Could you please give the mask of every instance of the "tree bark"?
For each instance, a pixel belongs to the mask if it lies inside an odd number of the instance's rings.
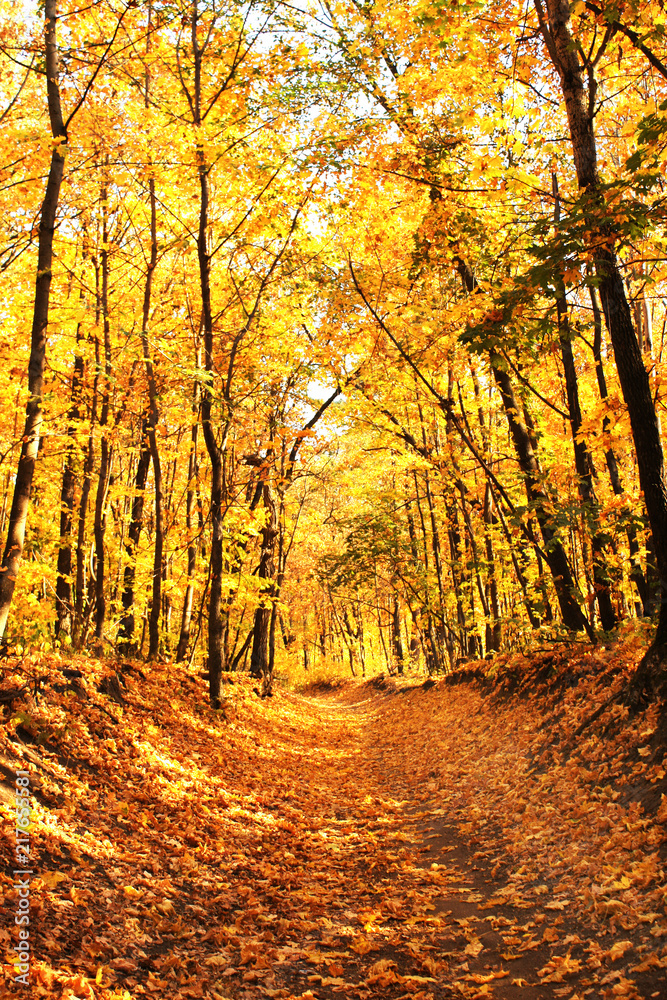
[[[392,638],[394,657],[398,674],[402,675],[404,671],[405,656],[401,631],[400,614],[398,595],[394,586],[392,586]]]
[[[80,324],[77,328],[77,349],[75,355],[72,379],[70,408],[68,414],[67,445],[61,486],[60,537],[57,565],[56,596],[56,637],[63,635],[71,639],[74,622],[74,610],[72,596],[72,536],[77,458],[76,432],[81,416],[81,397],[84,368],[83,354],[81,350],[81,329]]]
[[[539,468],[528,428],[520,418],[520,412],[509,375],[502,367],[501,358],[491,356],[493,374],[500,391],[519,463],[523,473],[528,500],[535,513],[545,545],[545,554],[552,576],[561,611],[562,618],[565,626],[575,632],[584,631],[593,640],[592,630],[575,597],[578,587],[572,575],[565,551],[551,523],[547,512],[548,500],[540,481]]]
[[[593,459],[587,444],[581,436],[582,419],[577,375],[572,344],[572,339],[565,288],[562,279],[556,275],[556,301],[559,338],[565,381],[579,495],[582,503],[584,524],[589,531],[593,558],[593,577],[601,624],[604,631],[611,631],[617,624],[616,615],[612,606],[610,582],[605,563],[605,553],[606,541],[600,529],[599,508],[593,481]],[[557,176],[552,173],[552,188],[554,200],[554,221],[557,229],[560,221],[560,203]]]
[[[199,411],[199,383],[196,382],[193,393],[191,437],[188,464],[188,485],[186,497],[186,527],[188,540],[187,561],[187,580],[186,591],[184,596],[179,639],[176,656],[176,662],[181,662],[185,659],[189,645],[194,597],[194,579],[196,570],[197,550],[197,540],[195,532],[195,482],[197,474],[197,454]]]
[[[659,619],[651,648],[641,663],[635,685],[637,691],[650,691],[664,686],[667,682],[667,485],[660,430],[648,374],[644,364],[614,247],[614,234],[604,220],[605,202],[597,170],[597,153],[594,129],[595,89],[594,66],[589,61],[588,70],[589,88],[586,92],[576,44],[571,32],[569,8],[566,0],[546,0],[548,24],[540,0],[535,0],[541,29],[550,55],[559,74],[567,115],[577,179],[589,217],[587,232],[595,258],[595,266],[603,312],[613,348],[620,382],[630,419],[641,485],[653,537],[655,556],[661,591]]]
[[[148,387],[149,406],[146,430],[153,468],[154,486],[155,530],[151,609],[149,619],[149,642],[148,659],[153,660],[158,656],[160,641],[160,622],[163,572],[164,530],[164,508],[161,465],[157,439],[157,427],[159,418],[158,395],[153,363],[150,350],[148,327],[149,323],[153,275],[157,264],[157,232],[155,182],[152,176],[149,180],[149,196],[151,216],[150,231],[151,250],[147,269],[144,293],[141,336],[143,356]]]
[[[141,423],[139,454],[135,475],[130,522],[125,548],[127,557],[124,573],[122,597],[123,616],[120,627],[118,649],[120,654],[124,656],[132,655],[135,651],[134,646],[135,619],[134,608],[135,601],[134,592],[134,585],[136,573],[136,556],[143,525],[144,495],[151,458],[146,432],[146,419]]]
[[[6,542],[0,572],[0,639],[4,639],[5,631],[24,547],[26,524],[36,460],[38,454],[43,413],[42,409],[46,343],[52,275],[53,245],[58,202],[64,170],[67,135],[61,109],[56,27],[57,15],[57,0],[45,0],[45,60],[48,107],[53,144],[45,195],[40,214],[37,273],[36,279],[28,379],[29,397],[27,404],[22,446],[16,476]]]
[[[202,324],[204,344],[204,368],[206,373],[201,392],[201,416],[203,436],[211,464],[210,520],[211,525],[210,575],[208,638],[209,699],[214,709],[221,707],[221,686],[224,661],[225,629],[222,612],[222,577],[224,565],[223,542],[223,458],[225,439],[218,441],[213,419],[214,401],[212,385],[215,373],[213,318],[211,300],[211,260],[208,248],[209,208],[210,197],[209,182],[209,166],[206,162],[204,147],[198,134],[196,152],[196,161],[200,192],[199,219],[197,238],[197,250],[202,310]],[[189,94],[193,123],[197,134],[202,126],[201,104],[202,100],[202,64],[204,55],[198,39],[199,14],[197,0],[193,0],[191,16],[191,40],[194,75],[192,98]]]
[[[100,458],[96,495],[94,525],[95,555],[95,636],[98,641],[102,642],[106,612],[105,579],[105,554],[106,504],[111,467],[111,445],[108,432],[108,421],[110,405],[112,365],[108,291],[109,271],[108,242],[108,190],[106,176],[100,195],[102,218],[101,270],[102,276],[101,300],[104,346],[104,374],[101,379],[103,387],[101,398],[99,425],[101,429]]]
[[[262,539],[258,575],[259,579],[264,582],[260,597],[261,604],[256,608],[255,613],[250,672],[252,676],[261,679],[264,683],[263,694],[269,693],[271,680],[270,667],[270,628],[275,592],[274,578],[275,574],[275,548],[278,535],[278,515],[276,499],[269,481],[270,469],[268,465],[259,474],[265,478],[262,484],[262,500],[266,515],[266,522],[261,534]]]
[[[635,583],[641,601],[643,614],[647,617],[651,617],[650,594],[647,579],[642,570],[639,553],[640,549],[635,523],[630,522],[626,527],[630,556],[630,579]],[[591,286],[589,290],[594,320],[594,332],[593,349],[599,393],[602,400],[607,400],[608,392],[602,357],[602,319],[595,289]],[[610,445],[605,452],[605,458],[614,495],[621,496],[624,492],[617,459],[613,449]],[[603,435],[608,433],[610,421],[606,414],[603,420]]]

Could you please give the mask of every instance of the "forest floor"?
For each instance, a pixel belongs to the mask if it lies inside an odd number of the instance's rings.
[[[640,652],[631,639],[624,644],[500,660],[493,683],[482,678],[488,663],[471,670],[460,681],[380,678],[313,687],[300,694],[279,689],[272,699],[259,700],[246,677],[232,677],[224,711],[215,714],[207,707],[204,681],[179,667],[38,656],[5,664],[5,689],[27,674],[42,679],[38,694],[18,697],[0,729],[3,873],[0,888],[5,996],[106,999],[117,998],[369,998],[592,998],[667,997],[667,890],[664,879],[667,813],[664,722],[655,706],[633,719],[615,698]],[[30,987],[14,983],[15,893],[14,775],[17,768],[29,771],[33,798],[30,864]]]

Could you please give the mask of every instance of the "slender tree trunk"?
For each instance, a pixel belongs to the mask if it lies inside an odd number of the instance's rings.
[[[186,658],[190,637],[194,596],[194,579],[196,570],[197,550],[197,539],[195,531],[195,482],[197,475],[197,455],[199,408],[199,384],[195,383],[193,396],[191,436],[188,466],[188,485],[186,497],[186,527],[188,540],[187,561],[187,583],[183,604],[180,633],[176,656],[176,662],[181,662]]]
[[[98,371],[93,381],[93,394],[90,411],[90,425],[84,465],[82,486],[78,513],[76,555],[76,587],[74,637],[74,648],[81,648],[85,642],[89,609],[87,599],[87,547],[86,524],[94,466],[94,430],[97,414],[97,397]]]
[[[160,643],[160,623],[162,596],[162,584],[164,572],[164,506],[161,463],[157,441],[157,429],[159,417],[158,394],[149,340],[149,328],[152,288],[158,253],[155,178],[151,175],[148,180],[150,215],[150,252],[146,273],[142,314],[141,343],[148,389],[149,403],[147,426],[147,436],[153,465],[154,489],[155,533],[151,609],[149,619],[149,644],[148,659],[153,660],[158,656]],[[148,11],[147,53],[150,52],[152,33],[152,0],[149,0]],[[150,103],[150,71],[146,69],[144,103],[148,111]],[[152,162],[149,156],[149,169],[152,169]],[[196,22],[194,32],[196,40]]]
[[[141,423],[139,455],[135,475],[130,524],[128,530],[126,546],[127,562],[124,569],[124,575],[122,597],[123,616],[119,632],[119,643],[118,648],[121,655],[131,655],[134,651],[134,636],[136,621],[134,609],[135,601],[134,588],[136,572],[136,557],[143,524],[144,495],[151,458],[146,431],[146,419]]]
[[[422,536],[424,576],[425,609],[427,617],[427,627],[424,634],[428,637],[432,668],[429,672],[440,672],[443,668],[441,652],[441,648],[438,642],[436,625],[434,619],[434,612],[431,600],[429,584],[429,554],[428,537],[423,509],[420,498],[419,481],[416,470],[413,470],[413,479],[415,486],[415,500],[417,507]],[[440,609],[440,617],[444,619],[444,610],[442,604],[442,593],[439,589]]]
[[[509,374],[502,366],[501,359],[492,357],[491,361],[494,377],[499,388],[519,463],[523,473],[528,500],[536,515],[545,545],[545,554],[554,582],[564,624],[573,631],[585,631],[593,641],[594,636],[575,596],[579,588],[574,579],[562,544],[551,524],[546,512],[548,504],[540,479],[539,468],[528,428],[520,418],[521,411],[516,400]]]
[[[162,595],[164,536],[164,507],[161,464],[157,440],[157,428],[159,417],[158,394],[153,363],[150,350],[148,330],[153,276],[157,262],[157,231],[155,182],[152,176],[149,180],[149,197],[151,216],[150,234],[151,248],[145,282],[141,332],[142,348],[149,395],[149,408],[147,424],[147,435],[153,466],[155,517],[155,534],[151,609],[149,619],[149,641],[148,660],[154,660],[159,654],[161,601]]]
[[[101,380],[103,387],[101,398],[99,425],[101,429],[100,458],[96,496],[94,526],[95,552],[95,636],[98,641],[102,641],[106,614],[105,577],[106,572],[105,557],[106,504],[111,468],[111,445],[108,430],[108,422],[110,403],[112,365],[108,293],[109,271],[108,246],[108,190],[106,176],[100,195],[102,218],[101,270],[102,274],[101,301],[104,344],[104,375]]]
[[[431,529],[431,551],[436,571],[436,576],[438,588],[438,601],[442,618],[444,617],[445,599],[445,592],[441,553],[440,537],[428,470],[424,470],[424,482]],[[459,616],[463,614],[460,604],[460,593],[457,589],[456,595],[457,599],[457,609]],[[462,648],[465,648],[465,636],[462,636]],[[422,432],[425,436],[425,431],[422,422]],[[424,540],[426,546],[426,534]]]
[[[359,644],[359,654],[362,676],[365,677],[366,673],[366,647],[363,617],[360,605],[360,601],[357,594],[357,604],[353,606],[353,614],[357,624],[357,633]]]
[[[458,518],[457,504],[450,497],[444,496],[447,519],[447,530],[450,552],[450,566],[451,578],[456,600],[457,621],[459,629],[459,642],[463,656],[467,653],[467,626],[462,594],[464,577],[462,569],[464,562]],[[434,519],[433,507],[430,498],[430,493],[427,489],[427,496],[432,523]],[[437,534],[434,540],[438,541]],[[439,577],[439,585],[441,581]]]
[[[269,638],[269,657],[268,674],[269,678],[273,677],[275,662],[275,645],[276,627],[279,617],[282,624],[278,603],[285,577],[287,557],[290,545],[286,551],[285,544],[285,500],[281,491],[277,522],[277,571],[272,602]],[[285,633],[283,628],[283,638],[285,641]]]
[[[57,637],[64,635],[71,638],[74,624],[74,610],[72,598],[72,534],[77,462],[76,431],[81,418],[81,397],[84,368],[83,354],[81,348],[81,329],[80,324],[77,328],[77,347],[74,362],[71,391],[71,402],[68,415],[67,444],[61,489],[60,532],[60,542],[58,555],[56,588],[57,614],[55,632]]]
[[[0,639],[4,639],[5,631],[24,547],[26,524],[33,479],[40,441],[46,344],[52,274],[53,246],[58,201],[64,170],[67,136],[61,109],[56,29],[57,9],[56,0],[45,0],[45,69],[48,108],[52,135],[54,140],[45,194],[40,215],[37,270],[31,338],[28,385],[29,391],[21,452],[15,482],[7,536],[0,572]]]
[[[268,465],[259,474],[265,478],[262,484],[262,499],[267,518],[261,535],[262,539],[258,574],[258,578],[264,582],[260,597],[261,602],[255,612],[253,641],[250,670],[251,676],[262,679],[263,685],[262,694],[269,694],[271,682],[270,665],[270,628],[272,616],[272,609],[275,605],[275,549],[278,536],[278,507],[269,479],[271,471]]]
[[[501,645],[502,635],[495,556],[492,534],[492,529],[496,519],[494,513],[494,500],[491,485],[487,478],[485,490],[483,513],[485,550],[487,571],[485,587],[487,621],[485,631],[485,651],[498,651]],[[489,430],[481,403],[481,391],[475,368],[471,360],[470,365],[477,408],[478,418],[486,462],[490,464],[492,459]]]
[[[374,563],[374,570],[375,598],[375,606],[378,629],[379,637],[383,652],[387,671],[391,674],[391,658],[387,646],[384,634],[384,630],[382,622],[382,610],[379,591],[377,568],[377,563]]]
[[[405,656],[401,631],[400,612],[398,597],[395,587],[392,585],[392,639],[394,655],[398,673],[402,675],[404,671]]]
[[[222,577],[224,567],[223,548],[223,462],[224,442],[218,443],[213,419],[214,401],[212,386],[215,370],[213,317],[211,304],[210,259],[207,242],[209,221],[209,167],[206,162],[203,144],[198,144],[196,151],[197,169],[200,188],[200,204],[197,244],[204,343],[204,366],[207,376],[202,386],[201,409],[202,430],[211,465],[211,494],[210,511],[211,531],[208,645],[209,698],[213,709],[221,706],[221,688],[225,642],[225,630],[223,618]],[[198,5],[196,1],[192,5],[191,24],[191,36],[194,70],[193,123],[198,131],[201,127],[202,52],[198,38]]]
[[[502,639],[502,625],[500,617],[496,563],[491,531],[495,521],[493,496],[490,484],[487,480],[485,492],[483,515],[485,528],[484,533],[487,570],[486,592],[490,610],[490,619],[487,625],[485,640],[485,651],[500,651]]]

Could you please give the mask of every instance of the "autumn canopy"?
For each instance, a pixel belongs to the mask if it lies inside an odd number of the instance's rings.
[[[661,687],[667,640],[667,494],[661,433],[666,302],[664,164],[667,157],[667,48],[662,4],[590,2],[305,2],[45,2],[43,6],[4,4],[0,39],[0,187],[1,515],[0,624],[5,650],[69,648],[205,663],[212,706],[219,706],[224,673],[248,668],[268,692],[274,669],[306,670],[317,664],[361,674],[370,662],[396,673],[415,665],[437,675],[466,660],[568,638],[589,643],[636,618],[653,622],[636,682],[636,700]]]

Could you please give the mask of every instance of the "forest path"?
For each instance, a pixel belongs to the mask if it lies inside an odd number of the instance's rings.
[[[358,689],[300,702],[306,719],[311,712],[320,756],[316,774],[304,777],[324,807],[319,835],[329,841],[336,865],[335,899],[322,882],[326,931],[321,934],[314,954],[330,966],[313,970],[310,957],[284,970],[292,996],[304,995],[308,985],[316,997],[333,997],[334,993],[422,998],[495,996],[503,1000],[593,996],[666,997],[667,977],[655,950],[657,914],[647,905],[643,914],[632,891],[632,868],[614,848],[634,844],[624,828],[609,838],[608,797],[596,806],[577,779],[596,777],[577,759],[565,763],[564,773],[552,775],[535,760],[536,749],[545,749],[542,719],[535,707],[494,704],[470,688],[430,691],[419,686],[396,690],[390,683],[384,691],[367,684],[361,701]]]
[[[303,695],[278,690],[272,699],[258,700],[247,677],[230,677],[224,713],[213,713],[206,703],[204,682],[174,665],[126,669],[122,707],[98,692],[107,664],[86,660],[75,690],[64,689],[58,660],[38,702],[29,708],[31,731],[0,730],[4,769],[28,768],[34,797],[30,898],[33,932],[32,996],[65,1000],[205,1000],[333,1000],[338,997],[431,1000],[454,997],[535,1000],[666,996],[667,926],[660,849],[663,832],[624,792],[629,746],[650,740],[656,721],[644,716],[622,730],[622,746],[588,739],[563,752],[582,715],[560,700],[556,717],[532,701],[490,698],[471,687],[371,681]],[[8,922],[0,934],[6,950],[11,942],[14,850],[8,822],[0,831],[6,874],[0,876]],[[659,773],[644,745],[636,759],[646,775]],[[7,996],[25,995],[4,966]]]
[[[556,985],[543,982],[551,970],[538,975],[551,959],[551,943],[568,936],[551,925],[564,923],[558,901],[550,921],[528,901],[516,899],[516,884],[509,883],[504,865],[494,865],[469,823],[457,826],[467,810],[453,807],[441,797],[441,751],[446,752],[460,779],[454,793],[465,803],[483,792],[487,780],[482,767],[466,773],[464,755],[456,761],[457,731],[445,731],[435,701],[421,688],[387,692],[366,686],[362,700],[358,688],[347,689],[348,704],[335,695],[313,698],[283,696],[300,708],[306,740],[310,726],[318,767],[300,775],[302,801],[311,800],[309,811],[318,838],[328,843],[329,861],[313,865],[313,855],[306,849],[301,859],[314,896],[321,902],[326,929],[297,962],[284,966],[278,977],[295,996],[331,997],[335,994],[427,998],[451,997],[546,998],[566,994],[553,992],[565,977],[559,974]],[[465,691],[461,724],[483,708],[481,697]],[[507,771],[517,773],[517,749],[511,737],[505,750]],[[493,828],[493,815],[479,816],[481,827]],[[331,892],[331,860],[335,866],[333,899]],[[461,701],[461,691],[451,692],[453,701]]]

